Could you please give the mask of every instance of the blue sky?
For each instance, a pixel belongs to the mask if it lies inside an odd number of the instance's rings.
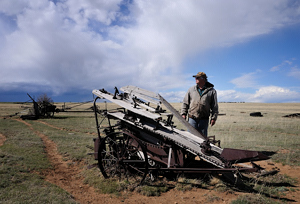
[[[300,102],[300,2],[289,0],[257,0],[249,1],[243,0],[213,1],[177,0],[161,0],[159,4],[149,0],[97,0],[57,1],[43,0],[0,0],[0,102],[13,101],[28,101],[27,93],[37,97],[44,92],[56,102],[83,101],[92,100],[92,90],[104,88],[112,92],[114,87],[133,85],[159,93],[171,102],[180,102],[188,88],[196,83],[192,75],[203,70],[208,76],[208,80],[215,85],[219,102],[261,102],[265,103]]]

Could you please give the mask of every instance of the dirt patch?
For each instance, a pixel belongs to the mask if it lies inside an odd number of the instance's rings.
[[[106,203],[114,203],[117,201],[110,202],[111,199],[109,195],[105,195],[96,193],[95,189],[83,183],[83,177],[79,175],[81,175],[82,164],[74,163],[71,161],[64,161],[61,155],[57,153],[57,148],[56,144],[52,141],[45,135],[38,131],[34,130],[31,124],[27,123],[28,122],[21,120],[17,120],[25,124],[33,131],[43,140],[47,154],[48,158],[53,166],[53,169],[49,169],[42,172],[42,175],[44,175],[47,181],[56,185],[66,190],[73,196],[75,200],[81,203],[99,203],[100,201]]]
[[[287,154],[289,154],[291,151],[292,150],[282,149],[278,151],[278,153]]]
[[[66,130],[63,128],[61,128],[50,124],[43,121],[36,121],[38,122],[53,128],[59,130]]]
[[[36,134],[43,140],[48,157],[53,166],[53,169],[49,169],[41,173],[45,176],[46,180],[66,190],[73,196],[75,200],[82,204],[87,203],[93,204],[94,203],[109,203],[107,204],[126,203],[131,204],[142,203],[146,204],[153,203],[160,203],[164,204],[175,203],[229,203],[234,200],[236,200],[239,195],[246,194],[245,192],[231,191],[222,192],[216,191],[215,187],[205,189],[201,188],[195,188],[189,191],[184,192],[173,189],[165,193],[158,197],[147,197],[134,192],[128,192],[117,198],[110,195],[98,193],[92,186],[84,184],[81,174],[83,168],[85,168],[83,164],[70,161],[64,161],[62,156],[58,153],[56,144],[47,137],[47,136],[36,130],[28,123],[25,121],[17,120],[24,123]],[[267,170],[280,169],[280,174],[286,174],[297,179],[300,183],[300,167],[284,166],[280,164],[267,161],[255,162]],[[300,202],[300,195],[299,193],[300,189],[298,183],[294,191],[289,191],[285,197],[296,202],[294,203]]]
[[[0,133],[0,145],[1,147],[4,143],[6,139],[6,137]]]
[[[295,203],[300,203],[300,193],[299,195],[300,187],[300,168],[299,166],[295,166],[283,165],[279,163],[275,163],[268,160],[266,161],[262,161],[254,162],[264,168],[268,171],[270,171],[273,169],[277,169],[280,171],[279,174],[286,175],[297,180],[297,183],[294,191],[289,191],[285,197],[286,198],[291,200],[295,200]]]

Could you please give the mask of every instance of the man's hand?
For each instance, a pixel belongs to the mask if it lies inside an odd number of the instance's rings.
[[[183,118],[186,119],[186,115],[182,115]]]
[[[211,120],[210,125],[211,123],[211,126],[215,125],[216,121],[217,120]]]

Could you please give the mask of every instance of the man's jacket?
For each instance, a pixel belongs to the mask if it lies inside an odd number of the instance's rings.
[[[210,113],[211,111],[211,119],[216,120],[218,115],[218,110],[217,93],[215,89],[214,90],[214,85],[208,82],[207,81],[205,85],[206,88],[203,92],[201,97],[196,85],[190,88],[189,89],[184,98],[182,106],[181,113],[183,115],[188,115],[188,116],[193,118],[194,119],[209,119]]]

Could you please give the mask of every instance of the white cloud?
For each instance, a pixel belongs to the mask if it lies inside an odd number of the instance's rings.
[[[0,5],[0,12],[5,14],[8,15],[16,15],[20,13],[24,8],[25,7],[29,4],[30,0],[25,0],[21,1],[15,0],[1,0]]]
[[[265,86],[256,90],[255,93],[246,93],[240,92],[233,90],[217,90],[218,100],[220,102],[251,102],[270,103],[293,102],[300,102],[300,94],[299,92],[290,90],[291,89],[275,86]]]
[[[217,90],[218,103],[219,102],[249,102],[270,103],[293,102],[300,102],[300,94],[299,92],[290,90],[291,89],[275,86],[267,86],[259,88],[254,92],[256,93],[249,93],[239,92],[235,90]],[[180,91],[182,92],[173,92],[165,94],[162,94],[164,98],[171,102],[181,102],[185,94],[185,92]]]
[[[258,79],[258,73],[260,72],[258,69],[258,71],[250,73],[244,74],[240,77],[234,79],[229,82],[233,84],[238,88],[257,88],[258,86],[257,77]]]
[[[31,0],[23,1],[1,0],[0,5],[0,14],[11,18],[14,25],[0,36],[1,48],[0,46],[1,76],[0,85],[1,89],[11,89],[19,84],[21,89],[25,87],[39,86],[43,83],[57,93],[80,88],[91,90],[98,87],[111,87],[132,84],[153,90],[166,90],[172,88],[188,86],[181,63],[189,56],[211,48],[235,45],[248,40],[259,35],[266,34],[289,23],[293,23],[299,7],[289,6],[289,1],[284,0],[278,1],[269,0],[263,1],[199,1],[161,0],[159,4],[154,1],[137,0],[127,6],[128,12],[121,9],[120,5],[130,1],[113,0],[109,1],[102,0],[58,1],[55,5],[52,1],[42,0]],[[231,81],[238,87],[251,87],[256,86],[255,73],[250,73]],[[1,21],[4,29],[6,21]]]
[[[253,102],[283,102],[281,101],[290,102],[299,102],[300,100],[300,93],[293,91],[289,89],[276,86],[265,86],[267,87],[262,87],[258,90],[256,92],[249,100]],[[289,101],[286,101],[286,99],[289,99]]]
[[[293,61],[297,59],[293,58],[289,60],[284,60],[281,64],[274,66],[270,69],[271,72],[275,72],[279,71],[283,68],[284,69],[289,67],[293,65]]]
[[[300,69],[297,67],[292,67],[289,73],[288,72],[288,76],[290,76],[300,80]]]
[[[278,64],[277,66],[273,66],[270,70],[271,72],[275,72],[280,70],[280,66]]]
[[[171,91],[173,92],[161,93],[160,92],[161,96],[162,96],[169,102],[182,102],[186,93],[185,91],[177,91],[179,92]]]
[[[247,99],[251,98],[251,95],[253,94],[239,92],[235,90],[217,90],[218,101],[221,102],[249,102],[249,100]]]
[[[65,4],[60,4],[60,5],[62,9],[66,8],[67,10],[66,16],[72,19],[80,28],[84,28],[88,26],[90,20],[98,21],[106,25],[110,25],[112,21],[116,20],[116,19],[118,15],[119,7],[122,1],[123,0],[112,0],[108,1],[100,0],[102,1],[86,0],[82,0],[72,1],[70,0],[65,2]]]

